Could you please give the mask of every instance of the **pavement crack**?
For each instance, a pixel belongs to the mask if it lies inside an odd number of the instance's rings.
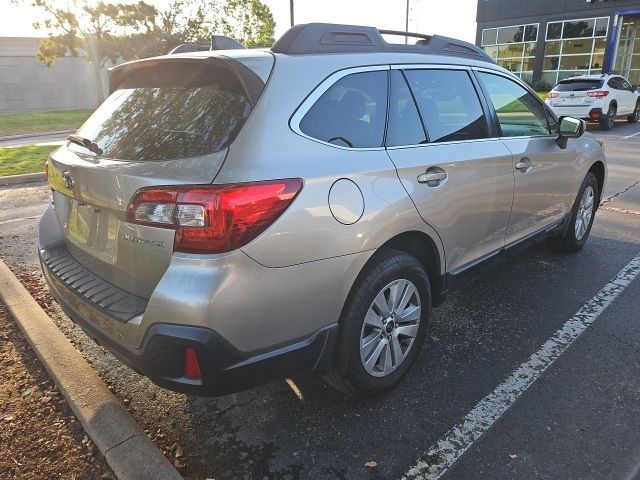
[[[631,189],[640,184],[640,179],[635,182],[627,187],[623,190],[614,194],[601,202],[600,205],[602,206],[606,204],[611,202],[614,199],[623,194],[627,192]]]
[[[102,454],[106,456],[107,452],[108,452],[116,448],[135,437],[142,436],[144,436],[141,434],[132,434],[132,435],[110,447],[106,449]]]
[[[216,410],[216,411],[219,415],[223,415],[230,411],[230,410],[247,405],[255,400],[255,397],[248,400],[240,402],[236,402],[225,408]]]

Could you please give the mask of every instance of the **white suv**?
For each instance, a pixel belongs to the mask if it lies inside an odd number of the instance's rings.
[[[587,75],[576,77],[571,77],[561,81],[547,94],[546,103],[558,116],[570,116],[599,122],[601,129],[608,130],[613,127],[616,117],[626,116],[629,123],[636,123],[640,117],[640,94],[626,79],[618,75],[603,74],[605,75]]]

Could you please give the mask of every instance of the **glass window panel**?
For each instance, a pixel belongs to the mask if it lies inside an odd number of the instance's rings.
[[[640,55],[634,55],[632,58],[630,66],[631,69],[640,69]]]
[[[635,42],[634,53],[639,54],[640,54],[640,38],[637,38]]]
[[[301,121],[300,128],[304,133],[314,138],[339,145],[358,148],[375,147],[381,147],[386,119],[387,97],[387,71],[375,71],[347,75],[336,82],[317,100]]]
[[[560,71],[558,74],[558,81],[564,80],[566,78],[578,76],[587,74],[589,72],[586,70],[577,70],[573,71]]]
[[[430,142],[440,142],[470,140],[489,137],[486,119],[476,92],[471,80],[466,72],[453,70],[407,70],[406,75],[425,123]]]
[[[494,45],[496,44],[497,32],[497,28],[493,28],[489,29],[484,29],[482,35],[482,45]]]
[[[535,56],[536,52],[536,45],[535,41],[530,43],[525,43],[524,46],[524,56]]]
[[[564,23],[564,28],[562,38],[575,38],[592,37],[594,29],[594,22],[593,18],[588,20],[568,21]]]
[[[593,49],[593,39],[584,39],[582,40],[568,40],[563,42],[562,53],[563,55],[568,54],[590,54]]]
[[[545,43],[545,55],[559,55],[560,53],[561,42],[559,41],[550,41]]]
[[[605,53],[606,47],[606,39],[595,39],[594,42],[594,53],[603,54]]]
[[[535,58],[533,57],[525,57],[523,60],[522,70],[525,71],[533,71]]]
[[[590,55],[567,56],[563,55],[561,58],[560,66],[560,70],[575,70],[590,69]]]
[[[592,58],[591,64],[591,68],[600,69],[602,69],[604,64],[604,55],[594,55]]]
[[[562,22],[553,22],[548,24],[547,29],[547,34],[546,36],[547,40],[559,39],[561,38],[562,26]]]
[[[556,83],[557,77],[557,71],[545,71],[547,72],[542,72],[541,79],[543,82],[547,83],[553,87],[557,82]]]
[[[523,44],[509,44],[507,45],[502,45],[498,47],[498,58],[504,58],[523,57]]]
[[[640,70],[632,70],[631,72],[630,70],[628,77],[631,84],[636,86],[640,85]]]
[[[523,42],[524,26],[514,26],[512,27],[505,27],[499,28],[498,33],[498,39],[497,37],[498,44],[502,44],[518,42]]]
[[[536,42],[537,38],[538,25],[527,25],[525,28],[524,40],[527,41],[531,41]]]
[[[426,138],[423,126],[416,105],[403,75],[397,71],[397,88],[397,94],[390,110],[390,116],[388,130],[387,145],[392,146],[415,145],[426,143]]]
[[[482,48],[484,49],[484,50],[491,58],[495,59],[494,60],[498,58],[498,47],[496,46],[486,46]]]
[[[555,56],[550,56],[552,57],[546,57],[544,58],[543,69],[546,70],[557,70],[559,65],[559,57]]]
[[[500,59],[497,63],[504,68],[512,72],[517,72],[521,70],[522,60],[523,59]]]
[[[515,82],[504,77],[481,72],[479,78],[487,91],[495,109],[502,132],[502,136],[509,137],[549,135],[545,109],[537,98]]]
[[[595,28],[594,35],[597,37],[606,37],[607,35],[608,18],[598,18],[595,22]]]
[[[527,72],[523,72],[520,74],[520,78],[526,82],[530,84],[533,82],[533,72],[531,71]]]

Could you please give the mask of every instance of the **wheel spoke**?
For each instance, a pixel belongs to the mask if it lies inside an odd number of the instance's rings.
[[[397,335],[400,335],[408,337],[415,338],[417,334],[419,328],[419,324],[410,324],[408,325],[399,325],[396,329],[395,331]]]
[[[380,337],[378,342],[370,356],[365,360],[365,366],[368,371],[373,371],[374,368],[379,359],[384,348],[387,344],[386,340]]]
[[[407,282],[403,280],[399,280],[393,283],[389,288],[389,303],[388,301],[390,312],[396,311],[398,301],[404,290]]]
[[[382,322],[382,318],[375,312],[373,308],[370,308],[367,313],[365,317],[365,324],[370,326],[376,329],[381,330],[383,325]]]
[[[406,282],[405,288],[399,301],[398,302],[394,311],[398,314],[401,314],[407,308],[412,297],[415,291],[415,287],[410,283]]]
[[[391,372],[393,368],[391,350],[390,346],[387,342],[386,347],[384,353],[384,360],[383,375],[387,375]]]
[[[388,305],[387,300],[384,295],[384,290],[376,296],[374,300],[374,304],[377,309],[379,314],[383,317],[388,317],[391,312]]]
[[[361,341],[361,355],[363,359],[367,359],[371,353],[377,346],[381,341],[382,337],[380,333],[372,333]]]
[[[399,322],[411,322],[420,320],[421,312],[421,308],[418,304],[418,306],[412,306],[404,310],[401,315],[398,319]]]
[[[404,354],[403,354],[401,346],[397,336],[393,336],[392,339],[391,345],[393,350],[393,354],[394,364],[396,368],[401,363],[404,358]]]

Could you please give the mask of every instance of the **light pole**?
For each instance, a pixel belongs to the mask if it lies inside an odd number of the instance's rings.
[[[294,25],[294,0],[290,0],[290,22],[292,28]]]
[[[406,3],[406,9],[405,28],[405,32],[408,32],[409,28],[409,8],[410,0],[407,0]],[[408,37],[409,36],[405,35],[405,44],[408,44]],[[294,0],[290,0],[292,1]]]

